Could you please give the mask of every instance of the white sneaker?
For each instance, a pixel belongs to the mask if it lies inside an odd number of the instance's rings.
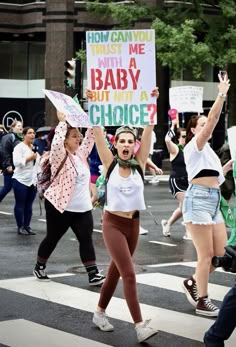
[[[164,236],[169,236],[171,235],[170,230],[170,226],[168,224],[167,220],[162,220],[161,222],[162,228],[162,232]]]
[[[157,176],[154,176],[149,182],[149,183],[154,184],[158,184],[159,182],[159,180]]]
[[[138,341],[140,343],[147,340],[148,339],[153,336],[157,334],[158,332],[158,330],[150,326],[150,324],[151,320],[146,320],[145,322],[135,327],[137,335]]]
[[[190,234],[186,233],[185,234],[183,237],[184,240],[191,240],[192,242],[192,238]]]
[[[111,331],[115,330],[114,329],[113,325],[111,325],[109,321],[105,312],[101,312],[95,311],[94,314],[93,318],[93,322],[100,330],[108,332]]]
[[[140,235],[144,235],[148,234],[149,231],[141,226],[139,228],[139,233]]]

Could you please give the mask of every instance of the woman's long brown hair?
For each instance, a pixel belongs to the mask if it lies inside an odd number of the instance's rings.
[[[194,115],[196,116],[192,116],[188,122],[186,130],[186,137],[185,146],[188,142],[192,141],[191,140],[194,136],[194,135],[191,130],[191,128],[196,128],[197,124],[199,119],[205,115]]]

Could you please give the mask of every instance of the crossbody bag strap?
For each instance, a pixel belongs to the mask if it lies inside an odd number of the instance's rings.
[[[66,150],[66,154],[60,165],[57,170],[55,174],[51,180],[51,182],[55,179],[61,170],[64,165],[66,160],[68,156],[68,152]]]

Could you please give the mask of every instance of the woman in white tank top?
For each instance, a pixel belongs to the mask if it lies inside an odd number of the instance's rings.
[[[124,126],[117,129],[115,136],[114,146],[117,153],[117,163],[111,173],[107,185],[107,198],[102,227],[104,241],[112,259],[108,269],[107,277],[102,287],[99,301],[97,309],[93,317],[93,323],[103,331],[112,331],[114,328],[105,315],[105,311],[112,297],[120,277],[122,277],[123,292],[132,317],[135,325],[138,341],[142,342],[146,340],[157,333],[157,329],[151,325],[150,321],[143,321],[137,294],[136,281],[132,257],[137,245],[139,233],[139,210],[145,210],[144,193],[144,186],[142,178],[136,167],[140,166],[143,172],[146,164],[150,149],[153,126],[148,124],[144,129],[139,150],[134,160],[133,154],[136,138],[136,130],[128,126]],[[105,176],[114,159],[113,153],[107,148],[101,127],[94,127],[95,140],[99,155],[103,165]],[[159,96],[158,87],[152,91],[151,96]],[[91,91],[88,91],[86,96],[91,97]]]

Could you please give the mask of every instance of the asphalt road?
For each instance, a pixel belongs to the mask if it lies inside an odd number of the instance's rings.
[[[91,322],[93,312],[96,306],[100,287],[89,287],[86,275],[78,254],[78,244],[71,230],[63,238],[49,260],[47,270],[52,282],[42,283],[33,278],[32,273],[39,244],[45,234],[45,214],[40,215],[39,202],[35,199],[32,226],[37,235],[24,237],[17,235],[13,212],[14,199],[12,191],[0,205],[0,252],[1,256],[0,269],[0,346],[21,347],[99,347],[103,346],[126,347],[138,346],[130,315],[123,297],[121,280],[107,311],[116,330],[111,333],[104,333],[95,328]],[[205,331],[213,323],[212,319],[196,316],[194,310],[187,301],[181,286],[182,280],[192,274],[195,266],[196,256],[192,242],[183,240],[184,230],[180,220],[172,228],[170,238],[163,237],[161,229],[161,220],[168,217],[178,203],[170,194],[165,176],[157,186],[145,184],[145,198],[148,209],[141,213],[141,225],[150,232],[146,235],[140,235],[139,243],[134,258],[139,296],[144,319],[152,318],[160,333],[144,345],[163,347],[197,347],[203,345],[202,338]],[[218,271],[211,276],[210,289],[213,301],[220,305],[224,295],[233,283],[235,275]],[[100,223],[100,209],[95,209],[94,214],[94,240],[99,268],[106,274],[108,264],[110,259],[103,242]],[[225,346],[236,346],[236,335],[234,334]]]

